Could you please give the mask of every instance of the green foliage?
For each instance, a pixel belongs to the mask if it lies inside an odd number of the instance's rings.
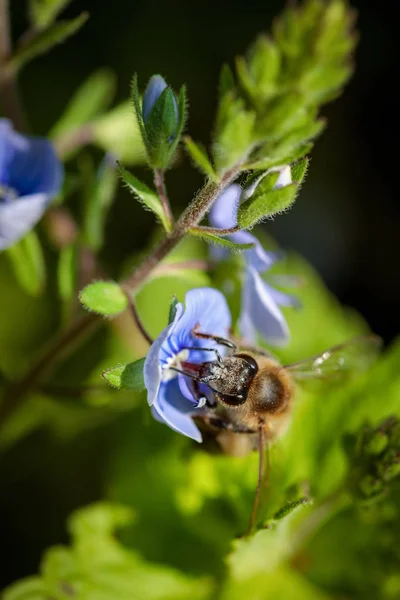
[[[143,358],[131,363],[109,369],[103,372],[102,377],[113,387],[119,389],[127,389],[138,392],[145,389],[143,374],[143,370],[145,358]]]
[[[171,300],[169,311],[168,322],[168,324],[170,324],[174,321],[176,314],[178,299],[175,297],[177,296],[173,296]]]
[[[128,300],[125,293],[117,283],[110,281],[97,281],[86,286],[79,294],[79,298],[84,307],[89,310],[105,316],[110,316],[118,314],[126,309],[128,305]]]
[[[244,194],[245,200],[240,206],[238,212],[238,223],[242,228],[249,229],[265,218],[272,216],[289,208],[293,203],[298,192],[299,186],[303,180],[306,172],[308,163],[307,159],[302,159],[292,166],[291,171],[291,179],[295,182],[287,184],[282,187],[277,184],[280,171],[271,170],[260,175],[256,173],[249,179],[250,184]]]
[[[92,121],[103,113],[108,107],[114,96],[116,84],[116,78],[113,72],[107,69],[98,69],[84,81],[74,94],[68,103],[66,109],[50,132],[50,137],[55,139],[64,134],[72,133],[71,131]]]
[[[301,5],[288,7],[281,17],[275,21],[271,36],[260,35],[245,57],[238,57],[236,64],[237,77],[240,88],[236,87],[232,74],[225,69],[215,134],[214,151],[218,171],[236,162],[245,163],[243,169],[259,169],[292,162],[301,158],[311,150],[312,142],[322,131],[325,122],[317,117],[320,106],[336,97],[352,73],[351,56],[356,40],[352,31],[353,17],[344,0],[308,0]]]
[[[205,579],[201,580],[188,577],[170,568],[152,564],[143,560],[138,554],[124,548],[115,537],[114,530],[126,526],[132,517],[131,511],[126,507],[103,503],[80,510],[71,517],[68,525],[73,540],[70,546],[56,546],[48,550],[43,559],[40,576],[29,578],[8,588],[3,595],[3,600],[46,600],[50,597],[66,599],[73,595],[90,600],[104,600],[118,598],[122,600],[128,600],[147,598],[151,600],[174,600],[191,598],[199,600],[209,597],[210,583]]]
[[[46,274],[44,259],[40,242],[35,232],[31,231],[18,242],[9,248],[6,252],[9,258],[15,275],[18,281],[25,291],[32,295],[40,295],[45,284]]]
[[[10,62],[10,68],[14,71],[18,71],[24,66],[36,57],[46,53],[56,45],[62,43],[71,36],[78,32],[85,23],[89,17],[88,13],[81,13],[78,17],[69,21],[60,21],[34,36],[26,45],[20,47],[15,53]]]
[[[213,167],[207,155],[206,149],[200,144],[193,141],[189,136],[185,136],[184,141],[187,151],[194,163],[198,168],[212,180],[216,180],[216,175]]]
[[[194,236],[198,237],[202,239],[207,243],[222,247],[233,252],[237,252],[250,249],[254,247],[254,243],[244,243],[244,244],[233,242],[230,240],[207,231],[207,228],[198,228],[196,229],[189,230],[189,233]]]
[[[30,12],[30,16],[32,23],[36,28],[41,29],[48,27],[56,18],[61,11],[72,1],[70,0],[30,0],[29,8]]]
[[[140,201],[145,208],[151,211],[156,215],[166,231],[170,231],[170,225],[167,216],[164,211],[163,207],[158,197],[158,195],[145,184],[140,181],[132,174],[124,168],[120,166],[120,174],[123,181],[126,185],[131,193]]]

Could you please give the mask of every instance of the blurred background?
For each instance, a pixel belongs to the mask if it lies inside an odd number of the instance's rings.
[[[398,334],[400,327],[400,282],[396,241],[400,224],[400,209],[396,193],[397,141],[394,130],[397,101],[393,81],[397,69],[394,4],[389,0],[371,3],[358,0],[352,3],[359,13],[360,42],[356,54],[356,73],[341,98],[322,111],[328,119],[328,127],[316,144],[311,157],[309,174],[298,201],[287,216],[266,224],[266,229],[283,247],[300,253],[310,261],[342,302],[355,308],[366,318],[373,330],[388,342]],[[216,106],[218,75],[221,64],[244,52],[257,33],[268,29],[272,19],[282,8],[283,2],[272,0],[268,2],[209,0],[200,3],[181,0],[75,0],[64,14],[72,17],[82,10],[90,11],[90,20],[76,37],[29,65],[22,74],[21,89],[33,131],[43,135],[53,126],[75,89],[96,67],[105,66],[116,72],[118,79],[118,101],[127,98],[132,72],[138,72],[142,89],[152,74],[161,73],[176,90],[185,82],[188,88],[189,112],[188,130],[193,138],[208,144]],[[0,537],[3,548],[0,588],[8,582],[35,571],[44,546],[66,540],[65,517],[75,507],[99,498],[102,488],[103,459],[113,432],[102,427],[53,453],[49,451],[49,442],[45,435],[36,433],[0,458]],[[116,265],[128,254],[140,249],[148,242],[152,223],[151,215],[140,210],[126,191],[122,189],[107,224],[107,238],[114,241],[107,248],[107,257]],[[177,213],[184,208],[203,179],[183,157],[182,163],[166,175],[170,196]],[[26,8],[24,0],[12,0],[13,32],[17,38],[26,28]],[[38,520],[43,520],[43,528],[34,527]],[[150,175],[143,171],[139,176],[145,179]],[[22,500],[29,494],[30,505]],[[26,464],[27,451],[32,459]]]

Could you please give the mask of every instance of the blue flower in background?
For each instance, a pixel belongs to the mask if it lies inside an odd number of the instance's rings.
[[[191,380],[175,371],[171,367],[183,369],[182,362],[199,363],[215,359],[210,352],[198,350],[188,350],[188,348],[212,348],[218,346],[213,340],[197,338],[192,332],[195,328],[202,332],[222,337],[228,337],[231,321],[231,315],[224,296],[217,290],[210,288],[198,288],[187,292],[185,299],[185,307],[180,302],[176,308],[175,318],[153,343],[146,358],[144,369],[144,379],[148,394],[148,402],[156,419],[166,424],[174,430],[199,442],[202,441],[201,433],[191,418],[204,404],[204,398],[196,397]],[[222,355],[225,349],[218,345]],[[200,393],[206,393],[203,386]]]
[[[63,178],[63,168],[56,155],[53,147],[46,139],[29,137],[25,136],[14,131],[10,122],[5,119],[0,119],[0,250],[7,248],[16,242],[33,228],[42,216],[51,200],[60,190]]]
[[[142,108],[142,113],[144,124],[148,119],[152,110],[163,91],[168,87],[166,82],[162,76],[158,75],[153,75],[148,84],[143,97]],[[175,127],[175,131],[178,125],[178,119],[179,115],[178,108],[175,97],[175,95],[173,95],[174,104],[176,121]]]
[[[229,236],[231,240],[237,243],[255,243],[255,248],[242,252],[246,263],[242,295],[242,303],[239,324],[240,333],[246,342],[253,345],[257,344],[258,335],[262,335],[271,345],[284,345],[289,339],[289,328],[279,306],[298,306],[299,302],[295,297],[276,290],[260,276],[266,273],[279,258],[278,254],[264,250],[259,240],[249,232],[240,231]],[[248,199],[258,182],[256,183],[244,190],[237,184],[232,184],[222,193],[212,207],[210,214],[210,222],[212,226],[224,229],[234,227],[237,223],[237,212],[241,197]],[[291,183],[290,167],[282,167],[275,187],[282,187]],[[214,257],[221,260],[227,252],[218,248],[213,250]]]

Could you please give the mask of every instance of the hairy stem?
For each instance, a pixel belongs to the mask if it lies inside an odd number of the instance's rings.
[[[154,169],[154,182],[158,196],[160,200],[163,207],[167,222],[169,225],[170,230],[172,229],[173,217],[167,193],[165,185],[164,177],[164,173],[162,169]]]
[[[230,228],[220,228],[204,226],[196,226],[191,228],[192,231],[208,233],[210,234],[223,236],[227,235],[231,235],[236,233],[240,231],[240,227],[239,226],[235,226]]]
[[[9,0],[0,0],[0,102],[3,110],[4,116],[10,119],[17,130],[22,131],[26,131],[26,123],[16,80],[15,73],[9,68],[8,63],[12,53],[12,45],[10,29],[9,10]]]
[[[136,292],[146,281],[159,264],[183,238],[188,230],[201,222],[217,197],[236,177],[241,172],[241,165],[238,164],[224,175],[218,184],[210,182],[205,185],[180,217],[171,233],[158,244],[131,276],[122,281],[121,285],[132,293]],[[37,386],[37,382],[50,373],[56,364],[79,342],[86,337],[104,322],[100,316],[93,314],[88,314],[76,321],[52,343],[45,352],[18,383],[10,389],[0,405],[0,424],[4,424],[23,403],[29,392]]]

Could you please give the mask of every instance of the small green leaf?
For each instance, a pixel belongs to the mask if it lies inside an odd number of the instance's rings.
[[[211,180],[215,181],[217,179],[215,172],[211,163],[207,155],[206,149],[199,144],[194,142],[189,136],[185,136],[184,141],[188,153],[194,162],[200,169],[204,173],[209,176]]]
[[[79,294],[79,298],[84,307],[91,311],[95,312],[102,315],[114,315],[118,314],[127,308],[128,304],[127,298],[124,292],[117,283],[110,281],[97,281],[86,286]]]
[[[178,300],[176,296],[173,296],[170,303],[169,312],[168,324],[171,324],[174,320],[175,319],[178,302]]]
[[[102,377],[113,387],[119,389],[130,389],[128,390],[139,392],[145,389],[143,373],[143,369],[145,361],[145,357],[127,365],[122,365],[109,369],[102,373]]]
[[[260,184],[249,200],[245,202],[239,207],[238,216],[238,224],[241,228],[246,229],[252,228],[255,224],[267,217],[287,209],[294,201],[299,187],[294,183],[284,187],[263,192],[260,188]]]
[[[153,212],[158,218],[166,231],[170,231],[170,226],[161,203],[156,193],[143,183],[139,181],[136,177],[121,166],[119,168],[122,179],[127,186],[129,190],[144,206],[146,208]]]
[[[274,521],[278,521],[286,517],[298,508],[310,502],[310,499],[306,497],[303,497],[296,500],[287,502],[284,506],[275,513],[272,520]]]
[[[237,71],[239,80],[243,88],[254,103],[255,107],[261,110],[265,108],[265,103],[269,98],[275,94],[277,85],[276,81],[278,76],[281,64],[281,58],[279,50],[276,45],[266,36],[260,36],[250,49],[247,59],[240,57],[237,60]]]
[[[76,276],[77,272],[76,255],[76,246],[72,244],[61,250],[59,258],[57,272],[58,288],[60,296],[63,301],[67,301],[71,299],[75,290]]]
[[[24,46],[18,49],[10,61],[10,69],[15,72],[19,70],[29,62],[38,56],[48,52],[54,46],[65,41],[69,37],[75,34],[85,23],[89,17],[88,13],[84,12],[74,19],[69,21],[59,21],[34,37],[31,41]]]
[[[108,69],[98,69],[86,79],[74,94],[69,102],[64,112],[50,132],[50,137],[54,139],[73,130],[91,121],[104,112],[111,102],[114,96],[116,83],[116,78],[113,72]]]
[[[125,101],[97,119],[91,125],[93,133],[94,143],[107,152],[111,152],[115,155],[122,161],[129,164],[143,164],[145,161],[145,151],[140,134],[137,122],[132,113],[132,107],[130,101]]]
[[[166,87],[160,95],[154,105],[145,124],[146,131],[149,145],[148,154],[149,162],[153,168],[160,168],[164,169],[168,166],[174,146],[173,142],[179,135],[178,131],[176,99],[171,88]]]
[[[304,179],[307,172],[309,162],[308,158],[303,158],[291,166],[291,170],[292,180],[298,185],[302,183]]]
[[[131,88],[131,94],[132,102],[137,123],[142,139],[145,148],[148,156],[151,149],[149,141],[143,119],[142,114],[142,107],[140,94],[139,90],[137,74],[134,74],[132,79]]]
[[[228,239],[219,236],[214,234],[211,234],[205,231],[196,229],[192,229],[188,232],[194,236],[199,237],[208,243],[220,246],[224,248],[233,252],[236,252],[244,250],[248,250],[254,248],[255,244],[250,243],[244,244],[240,244],[233,242]]]
[[[187,115],[187,110],[186,87],[182,86],[180,90],[178,101],[178,123],[176,132],[172,140],[170,147],[170,151],[169,162],[173,159],[176,149],[179,143],[186,123]]]
[[[36,28],[40,30],[48,26],[55,20],[57,16],[72,0],[30,0],[29,8],[31,21]]]
[[[216,127],[216,132],[213,144],[213,154],[217,172],[226,170],[236,163],[245,159],[253,141],[253,133],[256,116],[254,112],[246,109],[244,101],[240,98],[235,97],[232,93],[228,93],[221,99],[218,111]]]
[[[41,246],[38,238],[35,232],[31,231],[17,243],[8,248],[6,252],[11,262],[14,273],[21,286],[31,295],[35,296],[40,294],[43,289],[46,277],[44,258]]]

